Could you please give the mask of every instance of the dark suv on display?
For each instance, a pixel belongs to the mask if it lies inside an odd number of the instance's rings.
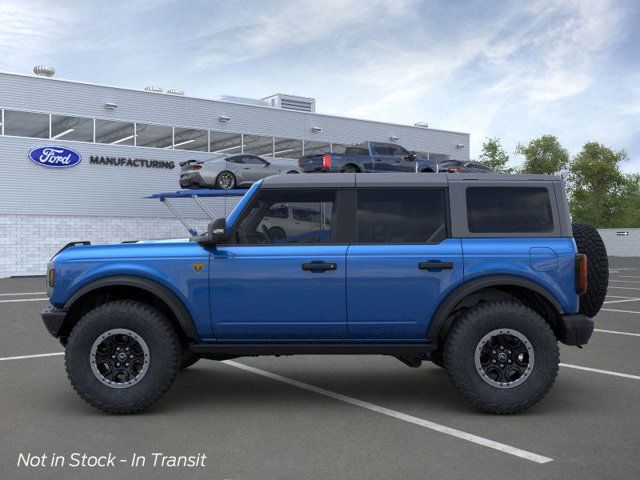
[[[543,398],[554,382],[559,366],[558,342],[581,346],[588,342],[607,289],[608,272],[606,251],[597,231],[586,225],[571,225],[563,183],[558,177],[481,174],[345,174],[279,175],[257,182],[246,192],[230,215],[210,223],[206,234],[186,239],[106,245],[73,245],[56,254],[48,268],[48,292],[52,306],[42,313],[46,328],[66,346],[66,367],[71,384],[80,396],[96,408],[111,413],[133,413],[147,408],[169,389],[179,371],[201,359],[222,360],[244,356],[306,354],[381,354],[395,357],[413,368],[428,360],[445,368],[455,389],[474,406],[491,413],[514,413],[527,409]]]

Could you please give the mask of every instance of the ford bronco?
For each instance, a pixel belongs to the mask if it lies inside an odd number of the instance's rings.
[[[474,406],[487,412],[504,414],[522,411],[539,402],[553,385],[559,366],[558,342],[579,346],[588,343],[608,286],[607,252],[596,230],[586,225],[571,225],[563,183],[558,177],[485,174],[364,174],[345,173],[314,176],[278,175],[257,182],[246,192],[229,216],[210,222],[206,233],[189,239],[103,245],[72,245],[55,255],[48,266],[47,282],[51,306],[41,314],[47,328],[66,348],[66,370],[74,390],[91,405],[108,413],[133,413],[147,408],[165,394],[181,370],[201,359],[222,360],[243,356],[307,354],[379,354],[393,356],[413,368],[428,360],[445,369],[454,388]],[[304,222],[296,223],[296,215],[280,215],[280,211],[308,211]],[[270,222],[275,216],[279,219],[277,236]]]

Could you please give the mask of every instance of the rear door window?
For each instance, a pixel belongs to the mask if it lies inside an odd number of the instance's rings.
[[[362,189],[357,192],[357,243],[378,244],[400,243],[412,244],[438,243],[446,238],[446,225],[444,189],[386,189]]]
[[[468,187],[466,191],[466,200],[468,220],[468,228],[471,233],[538,233],[553,232],[554,226],[549,191],[543,187]]]

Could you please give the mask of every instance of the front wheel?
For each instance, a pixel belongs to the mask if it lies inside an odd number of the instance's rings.
[[[160,311],[145,303],[128,300],[120,300],[99,305],[84,315],[73,328],[66,345],[65,362],[68,378],[79,396],[92,406],[107,413],[118,414],[134,413],[144,410],[164,395],[173,383],[180,367],[182,354],[178,335],[173,326]]]
[[[509,414],[526,410],[542,399],[554,383],[559,367],[559,351],[555,335],[544,319],[536,312],[516,301],[498,301],[479,304],[471,308],[454,323],[446,338],[444,350],[444,366],[455,389],[474,406],[486,412],[497,414]]]

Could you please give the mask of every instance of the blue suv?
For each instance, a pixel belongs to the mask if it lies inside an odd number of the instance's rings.
[[[562,179],[554,177],[483,174],[366,174],[344,173],[313,176],[278,175],[262,180],[249,189],[228,218],[213,221],[204,235],[186,239],[106,245],[76,245],[63,249],[50,262],[47,279],[51,306],[41,314],[48,330],[66,346],[66,369],[72,386],[89,404],[108,413],[134,413],[147,408],[167,391],[180,371],[201,359],[222,360],[243,356],[305,354],[378,354],[394,356],[412,368],[427,360],[445,368],[455,389],[474,406],[491,413],[521,412],[539,401],[552,386],[559,368],[558,342],[579,346],[587,343],[595,326],[591,318],[600,310],[607,289],[608,271],[606,251],[597,231],[586,225],[571,225]],[[279,215],[297,209],[305,215]],[[271,229],[277,220],[278,235]]]

